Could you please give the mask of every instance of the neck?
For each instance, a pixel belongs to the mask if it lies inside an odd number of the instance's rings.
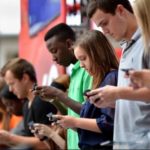
[[[133,35],[136,31],[138,27],[136,19],[134,15],[133,14],[129,14],[127,21],[128,19],[128,27],[126,28],[128,28],[125,38],[126,41],[132,40],[131,39]]]
[[[33,101],[35,96],[32,91],[31,91],[34,84],[35,83],[31,83],[28,87],[28,92],[27,97],[29,101]]]
[[[31,91],[29,91],[28,96],[29,97],[27,97],[29,101],[33,101],[35,96]]]

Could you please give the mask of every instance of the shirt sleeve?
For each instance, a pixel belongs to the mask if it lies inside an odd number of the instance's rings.
[[[108,108],[104,109],[103,108],[101,116],[98,118],[96,118],[96,121],[99,128],[102,132],[104,134],[108,136],[112,137],[113,131],[114,117],[114,109],[108,109],[110,108],[106,109]]]
[[[111,136],[113,133],[113,129],[114,119],[115,109],[109,108],[102,108],[104,109],[100,109],[101,113],[100,117],[95,119],[97,120],[96,121],[98,126],[103,133],[111,137]],[[118,73],[117,71],[113,71],[109,73],[108,73],[100,86],[101,87],[105,86],[106,85],[111,85],[115,86],[117,85],[117,81]]]

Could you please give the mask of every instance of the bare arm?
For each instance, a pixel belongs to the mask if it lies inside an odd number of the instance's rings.
[[[93,119],[81,118],[74,118],[76,119],[75,124],[76,128],[81,128],[87,130],[89,130],[95,132],[101,133],[101,131],[97,125],[96,120],[97,119]]]
[[[55,142],[54,143],[60,147],[61,149],[65,149],[66,147],[66,143],[65,139],[63,139],[59,134],[59,130],[60,132],[61,127],[58,127],[55,131],[55,127],[57,126],[50,127],[46,125],[42,124],[34,124],[34,130],[33,132],[37,133],[35,134],[38,138],[46,136],[47,137],[51,140]],[[49,145],[51,144],[49,140],[44,141]]]
[[[75,101],[67,96],[67,94],[58,89],[54,87],[46,86],[38,86],[34,92],[35,95],[37,95],[41,96],[43,100],[48,101],[52,100],[50,99],[55,99],[61,102],[65,105],[70,108],[74,111],[79,114],[80,112],[80,110],[82,106],[82,104],[79,104],[81,103]]]
[[[107,107],[109,106],[117,100],[120,99],[127,99],[133,101],[137,101],[150,102],[150,89],[148,88],[144,88],[134,89],[131,87],[121,87],[109,86],[105,86],[105,87],[94,90],[93,90],[87,94],[91,95],[89,96],[90,102],[94,104],[97,107]]]
[[[82,106],[82,104],[68,97],[67,94],[66,94],[62,92],[60,92],[60,94],[59,92],[57,96],[58,98],[59,99],[60,99],[62,103],[63,103],[68,107],[70,108],[78,114],[79,114]]]
[[[62,127],[67,128],[79,128],[95,132],[101,133],[101,131],[98,126],[96,120],[96,119],[81,118],[77,118],[70,116],[55,115],[53,116],[59,119],[58,122]]]
[[[39,141],[39,139],[35,137],[26,137],[13,134],[10,133],[6,131],[2,130],[0,130],[0,139],[1,139],[0,143],[3,144],[7,145],[8,146],[15,146],[23,144],[24,145],[28,145],[34,147],[45,147],[45,144],[43,142]]]
[[[130,87],[125,87],[127,88],[122,88],[118,89],[118,94],[117,94],[119,99],[122,99],[120,98],[124,99],[137,100],[141,100],[146,102],[150,102],[150,89],[146,88],[144,88],[134,89]]]
[[[48,137],[48,138],[52,140],[62,149],[66,149],[66,143],[65,139],[62,138],[58,133],[53,131]],[[59,144],[58,145],[58,143],[59,143]]]
[[[133,87],[135,87],[133,86],[142,87],[146,87],[150,88],[150,70],[146,69],[144,69],[139,71],[133,70],[129,71],[128,76],[129,78],[130,76],[131,84]]]

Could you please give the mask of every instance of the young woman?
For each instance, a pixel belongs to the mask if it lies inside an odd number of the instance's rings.
[[[74,52],[76,57],[80,62],[80,66],[82,67],[89,72],[89,73],[93,78],[93,83],[92,87],[93,89],[107,85],[117,85],[117,76],[118,62],[113,49],[112,47],[104,35],[99,31],[93,30],[95,31],[89,31],[82,35],[80,39],[78,39],[74,46]],[[62,126],[66,128],[77,128],[78,133],[79,137],[79,147],[82,149],[101,149],[109,147],[110,150],[112,148],[110,142],[111,140],[112,142],[113,134],[113,129],[114,109],[112,108],[103,108],[101,109],[96,107],[88,101],[88,97],[87,100],[82,107],[80,113],[80,118],[71,117],[71,116],[54,115],[54,117],[59,118],[58,123]],[[107,146],[104,144],[109,143]]]
[[[133,5],[134,11],[140,27],[141,27],[142,31],[142,35],[144,40],[145,49],[143,57],[143,67],[144,69],[139,71],[131,70],[129,73],[129,75],[131,79],[132,83],[131,85],[138,87],[142,87],[146,86],[146,87],[150,88],[150,77],[149,79],[150,74],[150,70],[147,69],[150,69],[150,21],[149,17],[150,11],[150,1],[148,0],[136,0]]]

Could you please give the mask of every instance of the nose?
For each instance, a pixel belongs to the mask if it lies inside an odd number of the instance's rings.
[[[56,56],[53,56],[52,60],[56,62],[57,62],[57,60]]]
[[[85,67],[84,63],[80,62],[80,67],[85,68]]]

